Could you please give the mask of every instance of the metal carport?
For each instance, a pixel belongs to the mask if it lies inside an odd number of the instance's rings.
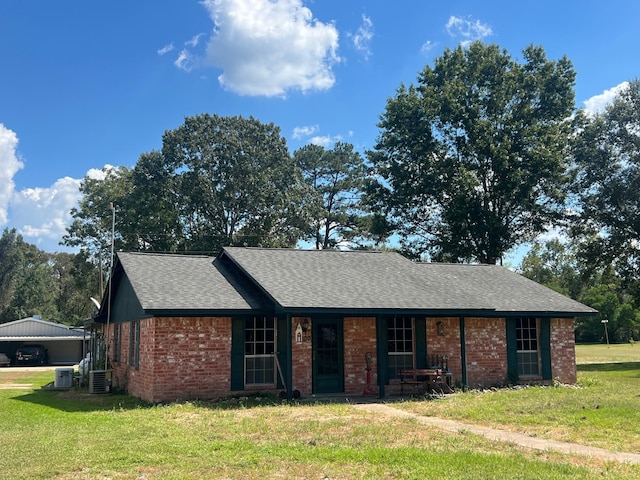
[[[36,317],[28,317],[17,321],[0,324],[0,352],[6,353],[13,361],[16,349],[24,344],[41,344],[48,349],[49,359],[49,365],[72,365],[78,363],[86,354],[89,337],[83,330],[74,328],[61,324],[44,321]]]

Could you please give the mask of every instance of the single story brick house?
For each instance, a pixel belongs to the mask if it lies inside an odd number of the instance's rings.
[[[372,392],[383,398],[399,389],[398,369],[429,367],[427,359],[435,355],[447,357],[453,382],[470,386],[489,386],[510,381],[575,383],[574,317],[596,314],[596,311],[498,265],[416,263],[392,252],[279,249],[227,247],[217,257],[170,254],[118,253],[111,280],[111,301],[106,293],[96,321],[103,324],[115,387],[152,403],[192,398],[207,399],[259,391],[286,392],[289,397],[329,394],[357,395]]]

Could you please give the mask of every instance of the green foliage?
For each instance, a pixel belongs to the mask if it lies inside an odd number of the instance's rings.
[[[86,176],[81,183],[80,190],[82,197],[77,208],[71,208],[71,214],[74,219],[62,241],[64,245],[71,247],[79,247],[98,263],[100,260],[103,265],[108,265],[112,236],[112,206],[120,213],[122,205],[127,205],[127,199],[132,189],[132,171],[124,167],[115,168],[111,167],[104,167],[101,176]],[[125,242],[130,236],[126,233],[132,229],[132,225],[127,218],[117,214],[115,230],[116,234],[114,241],[116,249],[128,249],[131,245]]]
[[[134,168],[104,169],[104,179],[85,178],[80,189],[83,195],[79,208],[72,210],[73,222],[63,240],[66,245],[79,246],[93,258],[108,258],[111,238],[111,202],[116,208],[115,235],[115,249],[131,251],[167,251],[216,252],[225,245],[269,246],[273,247],[292,246],[303,236],[308,223],[304,207],[306,189],[300,171],[291,157],[278,127],[273,124],[264,124],[253,118],[212,116],[205,114],[186,118],[183,125],[164,133],[162,150],[142,154]]]
[[[167,167],[172,173],[175,190],[175,199],[182,236],[192,249],[214,251],[225,245],[282,246],[293,246],[300,236],[303,184],[300,172],[288,151],[285,140],[280,135],[280,129],[273,124],[264,124],[253,118],[212,116],[204,114],[185,119],[185,124],[164,134],[162,151]]]
[[[572,187],[576,202],[570,232],[578,247],[577,252],[590,265],[596,269],[608,265],[612,265],[616,273],[628,283],[637,283],[640,279],[640,221],[640,197],[638,193],[640,189],[640,79],[630,81],[628,88],[621,91],[603,113],[589,116],[583,112],[576,116],[575,125],[576,134],[572,146],[575,163],[575,180]]]
[[[363,209],[361,197],[365,185],[366,173],[365,163],[360,154],[353,149],[353,145],[341,142],[337,142],[332,150],[326,150],[321,146],[309,144],[294,152],[294,158],[302,173],[309,190],[308,199],[308,209],[312,218],[310,239],[314,242],[316,249],[331,248],[341,244],[347,244],[353,248],[369,237],[369,232],[375,229],[378,240],[384,233],[379,226],[380,218],[367,215]]]
[[[18,320],[36,314],[47,320],[77,326],[90,317],[92,310],[89,297],[99,295],[97,268],[81,255],[76,255],[61,253],[46,253],[27,243],[13,230],[5,230],[0,238],[0,273],[2,280],[0,291],[0,323]]]
[[[427,253],[435,260],[495,262],[511,247],[533,239],[561,217],[566,167],[567,120],[573,109],[575,72],[566,57],[556,61],[547,60],[541,47],[530,46],[523,51],[524,63],[520,64],[496,46],[475,42],[467,48],[447,49],[433,67],[427,66],[420,74],[417,86],[401,87],[388,102],[380,123],[381,134],[374,151],[367,153],[381,181],[375,193],[377,202],[397,223],[404,247],[417,257]]]
[[[605,342],[606,336],[602,320],[606,319],[609,339],[612,342],[626,342],[640,333],[640,312],[631,291],[610,266],[597,272],[592,265],[585,265],[574,253],[573,249],[557,240],[553,240],[543,244],[535,244],[523,259],[520,267],[524,276],[577,300],[598,310],[598,314],[591,317],[578,317],[575,321],[577,342]]]

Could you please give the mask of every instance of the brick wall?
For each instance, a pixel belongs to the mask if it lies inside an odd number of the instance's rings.
[[[126,389],[129,394],[150,402],[166,401],[191,398],[207,399],[230,395],[231,343],[231,318],[197,317],[165,317],[141,320],[140,325],[139,369],[129,365],[129,339],[131,323],[123,324],[121,362],[117,365],[113,365],[113,376],[114,386]],[[111,327],[111,340],[113,337],[113,328]]]
[[[575,358],[575,347],[574,318],[559,318],[551,320],[551,348],[552,378],[558,382],[570,384],[577,382],[577,378]]]
[[[468,385],[472,387],[485,387],[505,382],[508,370],[507,363],[506,326],[504,318],[465,318],[465,336],[467,363],[467,377]]]
[[[293,388],[299,391],[303,397],[310,396],[312,392],[312,320],[313,319],[306,317],[293,317],[291,326],[292,334],[292,382]],[[306,318],[308,325],[308,330],[303,336],[301,344],[298,344],[295,337],[298,324],[301,324]]]
[[[227,317],[174,317],[145,319],[140,321],[139,369],[129,365],[129,344],[131,323],[123,323],[120,341],[120,363],[113,365],[113,382],[115,387],[124,389],[130,394],[150,402],[195,398],[207,399],[230,395],[231,347],[231,319]],[[506,332],[505,319],[483,318],[466,318],[467,379],[470,386],[488,386],[505,381],[507,373]],[[362,394],[366,385],[366,352],[372,353],[371,376],[371,389],[377,393],[376,318],[346,317],[344,321],[344,388],[346,394]],[[460,342],[459,317],[446,318],[428,318],[426,323],[427,355],[447,355],[454,382],[462,380],[462,364],[460,354]],[[573,319],[551,319],[551,334],[552,375],[554,379],[564,383],[576,383],[574,328]],[[292,370],[293,388],[299,390],[303,397],[312,395],[312,319],[308,318],[309,329],[300,345],[295,340],[296,328],[303,318],[292,318]],[[110,325],[109,337],[112,349],[114,325]],[[437,322],[443,323],[442,335],[438,335]]]
[[[451,318],[427,318],[426,326],[427,348],[427,358],[431,355],[440,355],[448,357],[448,363],[449,369],[452,373],[452,378],[453,382],[462,380],[462,368],[460,342],[460,321],[458,317]],[[442,336],[438,335],[438,322],[442,322]]]
[[[376,318],[344,318],[344,358],[345,394],[362,394],[366,386],[366,363],[365,356],[368,351],[372,354],[371,370],[371,385],[373,390],[377,393],[377,377],[376,373],[377,369],[376,352]]]

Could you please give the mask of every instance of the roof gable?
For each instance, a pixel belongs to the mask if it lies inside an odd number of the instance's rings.
[[[260,309],[264,307],[263,302],[256,294],[253,286],[238,284],[220,262],[214,262],[214,257],[171,254],[127,253],[118,253],[118,260],[143,310],[220,310],[224,311]]]

